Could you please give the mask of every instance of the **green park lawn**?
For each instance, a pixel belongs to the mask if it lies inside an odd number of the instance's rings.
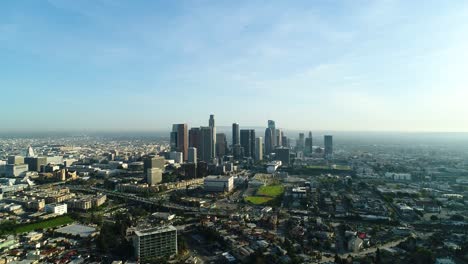
[[[258,189],[255,196],[249,196],[245,198],[245,201],[255,205],[262,205],[267,204],[271,202],[277,197],[281,195],[284,191],[284,187],[281,185],[272,185],[268,186],[263,186]]]
[[[264,204],[272,200],[274,198],[262,196],[249,196],[245,198],[246,201],[251,203],[255,205],[259,205]]]
[[[280,195],[284,192],[284,189],[282,185],[271,185],[269,186],[263,186],[259,188],[256,194],[260,196],[263,196],[276,197]]]
[[[74,222],[74,221],[71,217],[67,216],[60,216],[55,218],[33,223],[21,225],[19,225],[10,230],[9,229],[10,233],[24,233],[36,230],[45,229],[56,227],[68,224]]]

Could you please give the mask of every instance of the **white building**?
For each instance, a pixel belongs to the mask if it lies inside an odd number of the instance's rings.
[[[395,181],[411,181],[412,177],[411,178],[411,174],[407,173],[395,173],[387,172],[386,174],[385,172],[385,177],[388,178],[393,179]]]
[[[231,192],[234,187],[234,177],[232,176],[206,176],[204,180],[204,187],[205,191],[214,192]]]
[[[282,162],[280,161],[273,161],[267,164],[267,173],[271,174],[275,173],[278,168],[282,165]]]
[[[67,213],[67,204],[47,204],[45,207],[45,211],[49,213],[53,213],[55,214],[62,215]]]

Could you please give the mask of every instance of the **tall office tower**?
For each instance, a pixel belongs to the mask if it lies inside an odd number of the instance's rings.
[[[272,143],[273,143],[272,147],[275,147],[276,145],[276,140],[277,142],[276,137],[277,139],[276,134],[276,128],[275,121],[271,120],[268,120],[268,128],[271,129],[272,137]],[[273,148],[269,151],[273,152]]]
[[[214,153],[212,144],[213,144],[212,132],[212,128],[210,127],[201,127],[200,130],[200,149],[199,153],[200,155],[199,159],[208,163],[212,162],[214,157],[213,155]]]
[[[163,170],[159,168],[149,168],[146,173],[146,180],[149,186],[153,186],[162,182],[162,178]]]
[[[270,154],[273,152],[274,145],[273,142],[274,142],[273,133],[271,128],[266,128],[265,133],[265,154],[269,155]]]
[[[241,145],[243,149],[243,156],[245,157],[249,157],[254,158],[255,152],[255,130],[251,129],[244,129],[240,130],[240,139]]]
[[[216,151],[216,128],[215,123],[214,116],[212,113],[210,116],[209,122],[209,126],[212,130],[212,136],[211,134],[212,140],[212,145],[211,143],[212,149],[212,157],[216,157],[217,156]]]
[[[280,129],[276,129],[276,134],[275,132],[276,138],[276,145],[274,146],[282,146],[282,141],[283,131]]]
[[[188,163],[197,163],[197,148],[193,147],[189,147],[188,152]]]
[[[286,137],[288,136],[283,135],[282,138],[282,146],[285,147],[289,148],[290,147],[290,143],[288,138]]]
[[[305,139],[305,153],[311,154],[312,152],[313,154],[313,147],[312,132],[309,132],[308,138]]]
[[[333,136],[331,135],[325,135],[324,138],[324,157],[327,159],[332,159],[333,157]]]
[[[171,134],[171,150],[174,151],[182,152],[183,156],[184,161],[185,160],[187,159],[188,145],[188,135],[187,124],[174,124],[173,127]]]
[[[256,144],[255,151],[255,160],[259,161],[263,160],[263,137],[259,137],[255,139],[255,146]]]
[[[137,230],[132,238],[133,246],[138,263],[145,263],[149,262],[153,259],[160,257],[165,257],[175,255],[177,254],[177,230],[174,226],[170,225],[168,226],[164,226],[143,230]]]
[[[240,159],[242,158],[243,150],[243,149],[240,144],[237,144],[233,146],[232,151],[233,155],[235,159]]]
[[[297,150],[302,151],[304,150],[305,142],[305,137],[304,133],[299,133],[299,138],[296,145]]]
[[[275,149],[276,159],[281,161],[283,166],[288,166],[290,163],[290,150],[291,149],[287,148],[280,147]]]
[[[218,157],[222,157],[226,155],[227,153],[227,145],[226,134],[222,133],[217,133],[216,136],[216,155],[217,153]]]
[[[234,146],[240,144],[240,137],[239,124],[237,123],[233,123],[232,126],[232,146]]]
[[[199,127],[194,127],[189,130],[189,147],[191,147],[196,148],[197,152],[197,156],[199,157],[201,156],[200,151],[201,134],[200,129]]]

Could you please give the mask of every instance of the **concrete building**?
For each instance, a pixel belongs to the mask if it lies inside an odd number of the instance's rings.
[[[282,146],[283,131],[280,129],[276,129],[275,136],[275,142],[276,140],[275,146]]]
[[[20,156],[16,156],[12,155],[13,156],[8,156],[7,164],[11,164],[16,165],[24,164],[24,157]]]
[[[146,176],[148,176],[148,170],[150,169],[157,168],[164,172],[165,165],[165,161],[164,157],[158,156],[154,157],[148,157],[143,160],[144,165],[143,166],[143,170]],[[149,183],[150,179],[146,178],[146,182]]]
[[[162,227],[154,228],[143,230],[139,230],[135,231],[133,238],[133,244],[135,252],[135,255],[140,263],[147,263],[144,261],[148,261],[153,258],[175,255],[177,254],[177,229],[173,226],[166,226]]]
[[[45,210],[46,212],[55,214],[62,215],[67,213],[67,204],[46,204],[45,206]]]
[[[263,138],[261,137],[259,137],[255,139],[255,160],[259,161],[263,160]]]
[[[25,172],[28,172],[28,168],[29,168],[27,164],[9,164],[5,165],[5,176],[8,177],[18,177],[23,175],[27,173]]]
[[[204,180],[204,190],[210,192],[231,192],[234,186],[234,177],[232,176],[207,176]]]
[[[33,171],[40,172],[42,167],[46,165],[47,165],[47,158],[45,157],[28,157],[24,158],[24,163],[27,164],[28,164],[28,169],[29,171]]]
[[[147,170],[147,174],[146,176],[147,182],[149,186],[153,186],[162,182],[162,177],[163,171],[159,168],[151,168]]]
[[[188,152],[188,163],[197,163],[197,148],[193,147],[189,147]]]
[[[228,147],[227,144],[226,134],[222,133],[217,133],[216,136],[216,153],[218,157],[222,157],[226,155]]]

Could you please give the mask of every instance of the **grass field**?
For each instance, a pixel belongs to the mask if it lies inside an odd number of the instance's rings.
[[[284,192],[284,190],[283,186],[279,185],[273,185],[269,186],[263,186],[259,188],[256,194],[260,196],[263,196],[276,197],[280,195]]]
[[[258,196],[249,196],[245,198],[245,201],[249,202],[255,205],[259,205],[264,204],[272,200],[273,199],[272,197]]]
[[[255,196],[249,196],[245,198],[245,201],[255,205],[262,205],[272,203],[274,202],[275,198],[279,197],[284,191],[284,187],[281,185],[272,185],[268,186],[263,186],[258,189]]]
[[[71,217],[67,216],[60,216],[55,218],[46,220],[39,222],[22,225],[20,225],[14,228],[11,232],[12,233],[22,233],[29,232],[35,230],[51,228],[68,224],[74,222],[74,221]]]

